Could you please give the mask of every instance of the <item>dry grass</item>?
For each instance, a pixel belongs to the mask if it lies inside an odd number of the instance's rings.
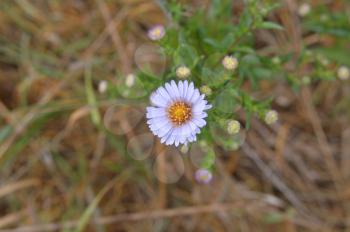
[[[195,183],[192,177],[194,166],[190,158],[184,155],[182,160],[164,153],[172,152],[155,141],[153,151],[147,159],[137,161],[129,156],[127,144],[131,141],[146,146],[141,138],[147,138],[147,129],[142,122],[143,104],[132,100],[122,101],[110,101],[94,94],[95,105],[86,98],[86,80],[92,79],[92,86],[95,90],[99,80],[105,79],[117,84],[120,78],[134,70],[133,56],[136,49],[146,41],[145,28],[158,22],[165,22],[166,18],[157,4],[148,0],[94,0],[86,1],[2,0],[0,4],[0,209],[0,231],[210,231],[346,231],[350,223],[349,143],[350,138],[349,109],[350,87],[337,82],[320,83],[303,89],[300,94],[295,94],[283,82],[271,87],[268,83],[262,91],[276,95],[275,107],[282,113],[280,124],[270,128],[255,120],[240,151],[227,153],[218,148],[217,167],[212,185],[202,186]],[[329,46],[333,41],[315,34],[302,36],[299,19],[295,15],[297,5],[294,0],[281,0],[283,6],[273,17],[279,20],[287,30],[280,32],[258,32],[257,36],[264,45],[259,51],[263,54],[273,54],[290,51],[299,52],[303,43],[313,46]],[[103,128],[108,113],[111,121],[107,123],[113,133]],[[315,0],[313,4],[322,4],[327,1]],[[296,65],[291,61],[289,69],[294,70]],[[116,110],[110,109],[117,104]],[[145,137],[138,136],[145,133]]]

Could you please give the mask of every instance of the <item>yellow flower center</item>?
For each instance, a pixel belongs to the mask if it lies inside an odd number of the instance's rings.
[[[179,126],[183,125],[185,123],[189,120],[191,119],[192,115],[191,107],[186,103],[184,102],[174,102],[168,109],[168,116],[170,120],[174,125]]]
[[[157,38],[160,38],[162,36],[163,30],[162,29],[157,27],[158,28],[155,28],[151,31],[152,35],[153,36]]]
[[[205,175],[201,175],[200,178],[201,181],[205,181],[209,180],[210,177],[209,174],[203,174]]]

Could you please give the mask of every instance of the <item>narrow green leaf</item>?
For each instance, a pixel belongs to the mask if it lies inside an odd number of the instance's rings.
[[[75,230],[75,232],[83,232],[86,227],[92,215],[105,194],[108,192],[113,185],[114,181],[112,181],[104,187],[98,194],[90,204],[81,217],[78,222],[78,224]]]
[[[94,93],[92,81],[91,67],[92,66],[88,65],[87,66],[85,69],[85,89],[86,93],[87,101],[90,107],[92,107],[91,111],[91,117],[92,121],[95,125],[99,127],[101,123],[101,117],[98,110],[96,97]]]
[[[274,22],[264,21],[266,22],[262,22],[258,27],[258,28],[265,29],[271,29],[280,30],[284,30],[284,28],[280,25]]]
[[[12,126],[8,125],[5,126],[0,129],[0,143],[4,141],[11,132],[12,130]]]

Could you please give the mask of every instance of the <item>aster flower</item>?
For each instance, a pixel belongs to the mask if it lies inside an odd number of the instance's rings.
[[[223,65],[225,69],[229,70],[233,70],[237,68],[238,64],[238,60],[234,56],[230,56],[228,55],[224,57],[222,61],[222,65]]]
[[[169,83],[166,83],[164,87],[162,86],[152,93],[150,98],[151,102],[154,106],[150,107],[147,107],[147,112],[146,116],[148,120],[147,122],[151,131],[161,139],[161,143],[165,143],[167,145],[175,144],[176,147],[180,144],[186,144],[190,142],[196,141],[196,135],[200,133],[200,129],[206,125],[206,121],[204,120],[207,116],[206,110],[210,109],[211,107],[205,99],[205,95],[200,93],[198,89],[194,88],[194,84],[186,81],[180,81],[176,84],[174,80]]]
[[[207,184],[211,182],[212,178],[213,177],[211,172],[209,170],[205,169],[198,169],[195,173],[195,179],[198,183]]]
[[[160,25],[156,25],[152,27],[151,27],[148,32],[148,36],[151,40],[156,41],[157,41],[163,38],[165,34],[165,30],[164,26]]]
[[[272,110],[268,111],[265,115],[265,118],[264,119],[266,123],[270,125],[271,124],[275,123],[278,119],[278,112],[274,110]]]
[[[178,67],[176,70],[176,74],[178,78],[183,79],[184,79],[190,76],[191,72],[191,70],[187,67],[183,65],[183,66]]]

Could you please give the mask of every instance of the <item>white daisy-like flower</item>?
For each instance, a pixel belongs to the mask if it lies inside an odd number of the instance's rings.
[[[195,88],[193,83],[186,80],[184,81],[180,81],[176,84],[174,80],[162,86],[152,93],[150,98],[151,102],[154,106],[150,107],[147,107],[147,112],[146,116],[148,120],[147,122],[151,131],[161,139],[161,143],[165,143],[167,145],[175,144],[176,147],[180,144],[186,144],[197,140],[196,135],[200,133],[200,129],[206,125],[206,121],[204,120],[207,116],[206,110],[210,109],[212,106],[204,99],[205,95],[200,93],[198,89]]]
[[[228,55],[224,57],[222,61],[222,66],[223,64],[224,68],[231,71],[236,69],[238,66],[238,62],[237,58],[233,56]]]
[[[151,40],[156,41],[157,41],[163,38],[165,34],[165,29],[163,25],[156,25],[152,27],[151,27],[148,32],[148,36]]]

